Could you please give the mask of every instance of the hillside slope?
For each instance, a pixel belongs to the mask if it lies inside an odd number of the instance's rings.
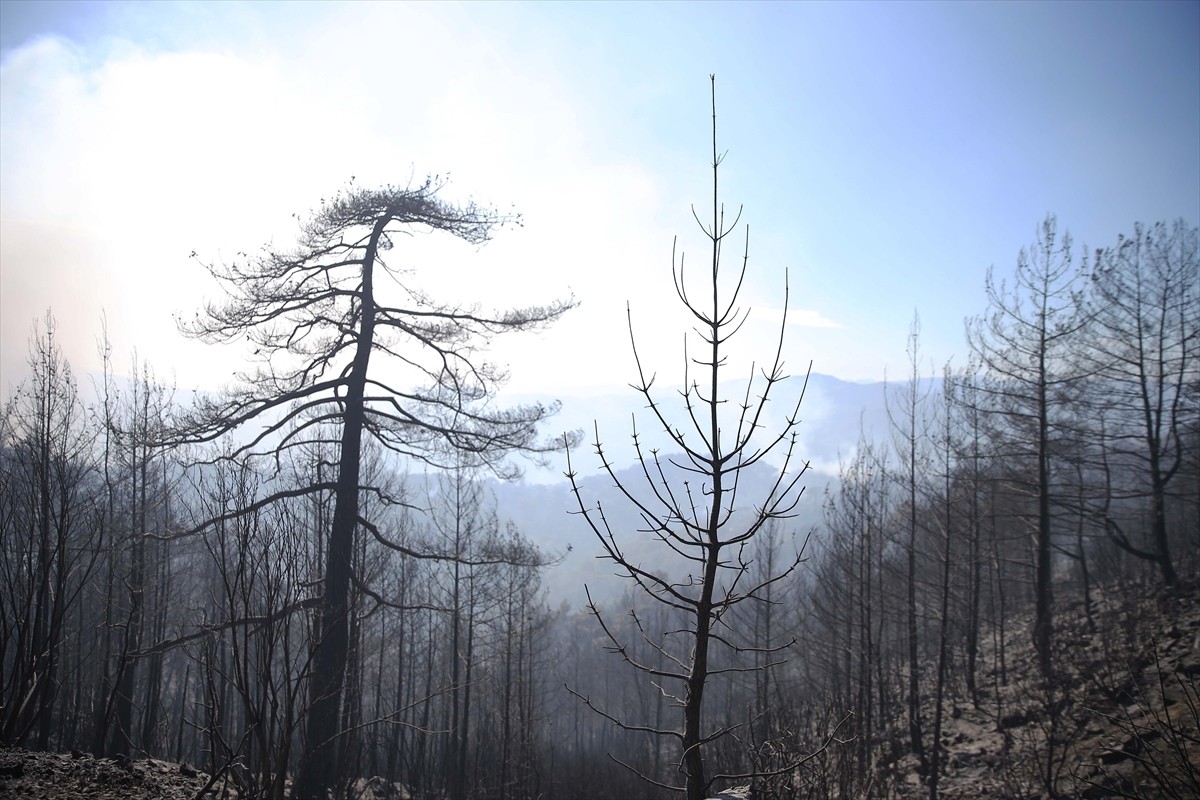
[[[1058,621],[1060,679],[1049,687],[1040,680],[1026,630],[1028,621],[1013,632],[1006,664],[987,663],[977,706],[967,696],[950,700],[942,737],[944,767],[938,796],[946,798],[1004,797],[1009,798],[1200,798],[1200,590],[1194,586],[1180,593],[1132,600],[1111,593],[1097,598],[1089,621],[1081,602],[1062,614]],[[884,768],[898,798],[929,797],[929,789],[918,774],[916,760],[909,755]]]

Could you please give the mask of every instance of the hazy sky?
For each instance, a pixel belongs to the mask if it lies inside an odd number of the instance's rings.
[[[962,318],[983,311],[985,269],[1008,270],[1048,211],[1083,244],[1107,246],[1136,221],[1200,220],[1200,7],[1198,3],[532,3],[102,3],[1,1],[0,6],[0,394],[21,376],[32,321],[52,306],[63,346],[76,370],[94,369],[102,311],[120,364],[133,350],[184,388],[217,386],[228,377],[240,354],[182,340],[172,321],[219,291],[189,254],[213,258],[289,240],[293,219],[351,179],[368,187],[450,172],[446,197],[484,201],[521,212],[525,222],[479,250],[427,237],[401,242],[391,258],[413,266],[432,291],[492,303],[539,302],[573,293],[582,305],[548,333],[512,342],[497,353],[513,370],[513,389],[575,395],[633,379],[624,320],[629,300],[647,361],[669,377],[679,374],[681,329],[671,303],[670,255],[674,235],[698,267],[706,255],[690,215],[709,198],[709,73],[716,73],[724,199],[751,227],[748,337],[763,352],[789,270],[794,322],[786,341],[789,364],[857,380],[905,373],[905,336],[915,308],[920,310],[929,358],[962,357]]]

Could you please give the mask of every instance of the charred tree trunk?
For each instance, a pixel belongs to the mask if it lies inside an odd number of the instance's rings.
[[[374,331],[373,270],[377,248],[391,217],[383,216],[375,223],[362,263],[362,285],[356,349],[346,386],[333,519],[328,541],[319,632],[308,695],[310,705],[306,727],[307,753],[302,763],[293,793],[298,800],[319,800],[339,783],[339,720],[349,647],[349,604],[352,563],[357,525],[365,387]]]

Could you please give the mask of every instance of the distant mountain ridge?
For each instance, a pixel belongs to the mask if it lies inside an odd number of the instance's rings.
[[[794,376],[776,385],[770,397],[764,427],[760,434],[762,443],[782,429],[785,415],[792,413],[803,389],[804,396],[799,408],[795,457],[810,462],[814,471],[827,477],[836,475],[839,462],[853,454],[863,429],[877,439],[887,435],[888,424],[884,391],[889,386],[901,386],[901,382],[851,382],[814,372],[804,389],[804,376]],[[635,455],[631,442],[634,420],[643,449],[677,449],[664,434],[642,396],[629,387],[623,391],[586,396],[502,395],[501,402],[513,403],[562,401],[562,411],[547,424],[547,434],[582,429],[586,442],[571,457],[574,471],[586,476],[599,465],[593,450],[596,430],[611,460],[619,469],[634,463]],[[656,389],[654,396],[673,425],[689,424],[678,386]],[[525,481],[543,483],[563,480],[567,461],[562,457],[553,457],[551,469],[528,468]],[[731,401],[745,397],[745,380],[722,383],[723,396]],[[941,378],[924,378],[921,386],[940,391]],[[768,463],[779,465],[783,453],[779,451]]]
[[[498,518],[515,525],[519,532],[559,562],[545,571],[543,578],[551,601],[577,607],[585,602],[583,587],[586,583],[596,600],[612,600],[632,584],[614,576],[615,566],[600,556],[604,550],[579,510],[579,501],[566,480],[554,483],[502,482],[492,479],[490,488],[496,499]],[[649,533],[636,507],[623,495],[606,472],[592,470],[576,478],[581,500],[590,510],[601,504],[608,524],[632,561],[680,579],[686,574],[687,564]],[[798,485],[799,499],[792,518],[782,521],[786,550],[799,545],[820,520],[827,476],[811,473]],[[740,526],[769,495],[779,473],[762,463],[744,471],[740,478],[732,526]],[[624,487],[652,509],[658,509],[639,465],[632,463],[614,474]],[[669,466],[664,468],[677,491],[682,486],[682,476],[671,474]],[[681,460],[679,455],[659,454],[664,462]],[[595,466],[594,455],[587,460]]]
[[[586,442],[571,453],[571,469],[575,472],[585,504],[601,503],[610,522],[628,548],[647,564],[682,570],[681,561],[649,534],[638,532],[644,525],[627,499],[615,488],[594,449],[596,430],[619,479],[631,490],[644,495],[645,484],[631,441],[634,421],[644,453],[657,449],[664,460],[678,453],[678,446],[667,437],[641,395],[630,388],[623,392],[563,398],[562,409],[546,433],[583,429]],[[552,601],[578,606],[584,603],[582,585],[587,583],[595,594],[611,600],[630,585],[612,576],[611,562],[595,559],[602,549],[582,516],[566,477],[566,456],[554,455],[550,469],[528,467],[524,479],[514,482],[491,481],[500,518],[514,523],[529,539],[562,562],[546,571],[545,580]],[[836,481],[839,461],[853,455],[863,429],[878,440],[889,433],[884,382],[856,383],[813,373],[799,407],[796,450],[791,468],[798,469],[806,460],[812,465],[800,485],[805,488],[795,517],[784,526],[797,546],[820,522],[826,488]],[[794,410],[804,384],[803,376],[783,381],[773,389],[759,442],[765,444],[782,430],[785,416]],[[784,442],[776,453],[745,476],[739,492],[739,507],[747,510],[764,499],[782,462]],[[654,394],[672,425],[690,424],[677,387],[665,387]],[[724,397],[742,400],[746,388],[745,381],[722,384]],[[534,394],[502,397],[502,402],[552,402],[554,398]],[[923,379],[923,388],[940,389],[941,379]]]

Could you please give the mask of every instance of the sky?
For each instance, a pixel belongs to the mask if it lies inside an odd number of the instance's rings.
[[[753,309],[736,355],[771,356],[787,281],[790,309],[783,350],[788,365],[860,382],[907,374],[905,342],[914,313],[920,313],[925,372],[964,358],[963,318],[985,311],[984,276],[990,265],[1004,275],[1049,212],[1081,247],[1107,247],[1137,222],[1200,221],[1200,3],[418,3],[0,2],[0,395],[22,378],[34,322],[50,308],[65,355],[78,373],[99,369],[98,337],[106,329],[119,367],[137,357],[183,389],[220,387],[243,361],[244,350],[185,340],[173,322],[222,292],[191,254],[210,261],[292,241],[296,219],[352,179],[359,187],[418,182],[427,174],[450,175],[446,199],[481,201],[523,217],[480,248],[426,235],[400,241],[393,253],[434,296],[499,308],[574,296],[580,305],[547,332],[497,342],[492,356],[511,370],[510,391],[570,397],[611,390],[636,379],[626,324],[628,305],[643,362],[666,383],[682,378],[684,318],[672,291],[671,260],[675,236],[701,287],[706,249],[691,214],[711,215],[711,73],[716,75],[721,191],[727,214],[749,225],[749,263],[743,300]],[[738,267],[742,232],[726,251],[728,271]]]

